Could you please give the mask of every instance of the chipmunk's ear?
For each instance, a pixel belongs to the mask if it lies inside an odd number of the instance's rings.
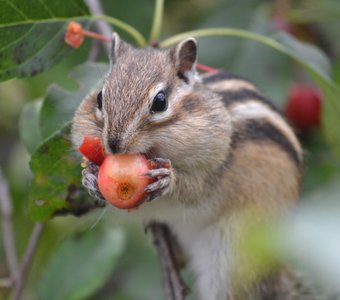
[[[110,65],[112,66],[117,60],[120,54],[130,46],[119,37],[118,33],[114,32],[112,36],[112,41],[110,55]]]
[[[177,71],[178,76],[189,82],[190,75],[196,74],[197,51],[197,41],[193,38],[187,38],[178,44],[178,45],[171,49],[171,54],[174,60]]]

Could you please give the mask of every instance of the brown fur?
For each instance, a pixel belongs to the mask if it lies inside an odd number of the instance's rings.
[[[103,125],[103,121],[98,119],[95,114],[96,107],[97,103],[96,100],[98,91],[93,91],[83,100],[78,108],[73,120],[72,130],[75,134],[72,135],[73,138],[73,142],[77,149],[78,149],[85,135],[88,135],[97,137],[101,137],[102,133]],[[77,138],[80,137],[80,139]]]

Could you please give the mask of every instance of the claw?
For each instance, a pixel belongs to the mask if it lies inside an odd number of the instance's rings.
[[[171,167],[171,161],[169,159],[157,158],[153,158],[149,160],[154,163],[156,168],[163,168],[170,169]]]
[[[169,176],[171,172],[168,168],[158,168],[160,169],[155,169],[151,170],[144,175],[151,177],[152,178],[153,178]]]
[[[169,177],[165,177],[163,178],[162,178],[153,183],[149,184],[145,190],[145,192],[149,193],[154,192],[158,190],[161,190],[165,188],[169,185],[170,181],[170,179]]]
[[[148,185],[145,189],[145,191],[148,195],[145,201],[151,201],[156,198],[160,197],[168,192],[171,182],[173,178],[173,171],[170,159],[154,158],[150,160],[152,163],[154,168],[146,173],[145,175],[151,178],[157,179],[156,181]]]
[[[159,193],[153,193],[148,195],[145,200],[147,202],[149,202],[155,199],[156,198],[160,197],[161,195],[160,191]]]
[[[94,198],[99,201],[105,201],[105,200],[102,196],[99,190],[97,180],[99,168],[100,167],[90,162],[89,163],[87,167],[83,169],[82,174],[82,183],[85,188],[90,195]]]

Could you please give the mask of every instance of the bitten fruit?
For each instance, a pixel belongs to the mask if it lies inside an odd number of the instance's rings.
[[[96,164],[100,166],[103,161],[105,156],[104,149],[101,142],[101,139],[97,137],[90,136],[86,136],[83,141],[82,145],[80,146],[79,150],[87,159]]]
[[[288,101],[285,108],[285,114],[292,122],[297,128],[303,132],[307,132],[316,127],[320,125],[322,102],[321,104],[322,96],[320,90],[312,86],[300,84],[292,87],[289,92]]]
[[[122,209],[129,209],[134,208],[141,204],[145,200],[146,194],[144,190],[148,185],[154,181],[154,179],[152,179],[145,174],[153,168],[151,162],[147,160],[145,156],[140,154],[117,154],[115,155],[107,155],[99,170],[98,177],[98,186],[101,193],[105,199],[115,206]]]

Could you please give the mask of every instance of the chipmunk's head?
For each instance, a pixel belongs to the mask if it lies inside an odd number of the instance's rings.
[[[97,133],[101,136],[104,147],[108,153],[145,153],[150,156],[161,156],[168,158],[178,157],[180,152],[184,155],[194,151],[198,153],[204,142],[199,136],[206,129],[201,126],[211,126],[202,120],[202,115],[205,108],[209,111],[207,104],[199,100],[203,97],[199,87],[200,80],[195,69],[197,58],[197,41],[191,37],[186,39],[170,49],[162,50],[153,48],[137,49],[120,39],[118,35],[114,33],[110,58],[110,70],[99,93],[91,97],[81,105],[92,111],[92,115],[86,116],[80,116],[81,107],[77,111],[76,118],[91,118],[91,122],[97,124],[86,126],[91,129],[97,126]],[[193,145],[188,149],[188,144]]]

